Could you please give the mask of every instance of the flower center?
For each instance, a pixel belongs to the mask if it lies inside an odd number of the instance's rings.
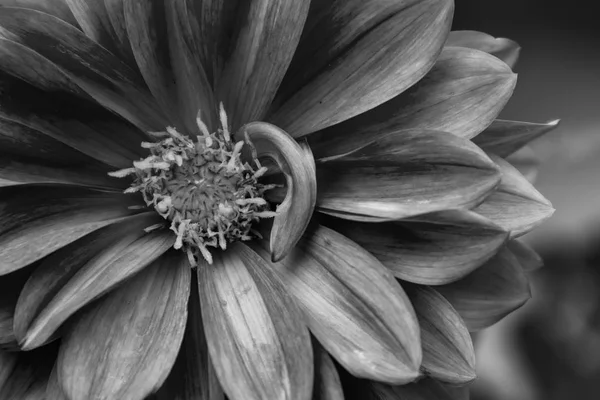
[[[157,142],[142,142],[142,146],[151,152],[147,158],[133,163],[133,167],[110,173],[113,177],[135,176],[132,184],[124,193],[140,192],[147,206],[152,206],[162,217],[171,222],[170,229],[176,234],[175,249],[184,249],[194,267],[201,257],[212,264],[212,257],[208,247],[219,247],[225,251],[228,243],[240,240],[245,241],[261,235],[252,229],[252,223],[261,218],[269,218],[275,215],[262,195],[275,185],[262,185],[257,181],[267,170],[257,159],[255,150],[247,135],[245,141],[233,142],[228,129],[226,114],[221,106],[221,128],[211,134],[199,117],[197,123],[201,134],[194,140],[178,132],[175,128],[169,127],[163,132],[150,132],[152,136],[157,138]],[[251,155],[251,163],[243,161],[241,157],[243,146],[249,146]],[[162,228],[164,224],[147,227],[146,231]]]

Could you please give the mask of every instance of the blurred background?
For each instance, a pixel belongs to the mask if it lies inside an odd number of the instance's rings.
[[[453,30],[479,30],[497,37],[507,37],[518,42],[522,47],[520,60],[515,69],[519,76],[516,92],[501,117],[507,119],[546,122],[560,118],[560,127],[532,144],[541,163],[536,186],[553,204],[557,211],[552,219],[524,239],[544,257],[546,266],[532,275],[533,299],[521,309],[475,338],[478,355],[478,378],[472,394],[472,400],[533,400],[598,399],[600,391],[600,24],[592,1],[572,0],[568,2],[551,0],[455,0],[456,6]]]

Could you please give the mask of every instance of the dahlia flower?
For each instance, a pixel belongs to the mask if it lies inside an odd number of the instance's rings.
[[[357,379],[368,395],[383,398],[438,398],[440,393],[462,395],[476,374],[470,333],[495,323],[530,298],[526,271],[540,263],[533,251],[516,240],[552,214],[552,206],[506,158],[555,125],[496,120],[517,82],[511,67],[519,51],[516,43],[475,32],[450,32],[454,6],[452,0],[0,0],[0,342],[0,398],[5,399],[284,399],[343,399],[345,376]]]

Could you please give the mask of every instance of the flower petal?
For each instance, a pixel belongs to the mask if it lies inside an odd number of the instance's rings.
[[[242,126],[236,136],[247,134],[257,150],[257,155],[260,159],[265,158],[275,161],[286,178],[287,184],[287,192],[285,198],[277,207],[277,214],[274,218],[270,236],[270,248],[272,260],[278,261],[285,257],[300,239],[306,228],[314,211],[317,192],[316,170],[314,160],[309,148],[298,143],[282,130],[270,124],[261,122],[255,122]]]
[[[212,131],[217,129],[216,119],[217,111],[217,105],[213,96],[213,89],[204,70],[198,44],[198,34],[196,21],[197,15],[190,0],[170,0],[165,2],[165,10],[167,21],[167,31],[171,53],[171,61],[177,89],[177,105],[186,130],[189,134],[199,131],[195,121],[199,111],[202,111],[201,119]]]
[[[319,138],[329,143],[341,141],[349,141],[353,143],[365,144],[387,133],[410,129],[431,130],[448,132],[466,138],[472,138],[481,132],[495,119],[510,97],[516,83],[516,77],[507,65],[494,57],[481,51],[463,48],[450,47],[443,50],[435,65],[424,78],[408,90],[376,108],[349,120],[318,133]]]
[[[191,289],[188,305],[188,320],[182,345],[177,359],[169,376],[161,388],[154,396],[153,400],[224,400],[224,394],[215,372],[208,350],[208,346],[204,332],[198,290]],[[196,272],[192,269],[193,288],[197,279]]]
[[[77,27],[79,26],[71,11],[65,0],[0,0],[0,5],[3,6],[18,7],[31,9],[41,11],[54,16]]]
[[[517,259],[510,250],[504,248],[490,261],[461,280],[447,285],[435,287],[452,305],[464,320],[469,330],[474,331],[489,327],[523,305],[531,296],[528,280]]]
[[[303,136],[351,118],[383,103],[401,93],[422,78],[434,63],[449,31],[453,12],[453,0],[409,0],[386,4],[376,1],[349,0],[327,1],[324,6],[317,1],[313,7],[295,59],[276,102],[281,106],[267,119],[296,137]]]
[[[14,331],[14,314],[19,294],[30,275],[34,266],[21,269],[4,276],[0,280],[0,349],[15,350],[19,350]]]
[[[520,240],[512,240],[507,243],[507,247],[518,260],[521,266],[525,272],[531,272],[536,270],[540,268],[544,265],[544,262],[540,255],[532,248],[524,242]]]
[[[6,129],[3,135],[20,136],[25,135],[46,136],[64,144],[63,149],[71,148],[117,169],[131,166],[131,161],[140,158],[143,154],[140,144],[144,139],[143,133],[133,126],[96,103],[91,99],[87,100],[71,95],[67,81],[54,80],[57,76],[47,62],[38,56],[29,59],[25,56],[35,54],[21,45],[0,39],[0,69],[23,79],[19,79],[0,72],[0,118]],[[76,156],[74,150],[68,150],[69,159],[64,154],[62,161],[88,161],[88,157]],[[10,55],[13,47],[21,49],[17,58]],[[21,67],[23,61],[31,61],[32,69]],[[35,138],[41,146],[51,139]],[[47,149],[40,147],[38,151]],[[37,80],[32,78],[37,75]]]
[[[446,385],[430,378],[427,378],[411,384],[400,386],[391,386],[373,382],[371,383],[372,395],[371,400],[469,400],[469,390],[467,386],[457,387]]]
[[[317,206],[320,211],[327,213],[331,210],[346,213],[346,218],[364,220],[365,216],[391,220],[437,211],[455,208],[467,208],[478,204],[499,183],[500,175],[493,163],[480,149],[469,141],[444,132],[420,131],[403,131],[395,134],[386,135],[366,146],[346,156],[327,163],[318,164],[318,195]]]
[[[231,400],[291,399],[306,400],[311,398],[313,379],[313,362],[310,338],[299,310],[285,292],[284,287],[265,261],[245,245],[237,242],[232,249],[216,256],[213,265],[198,266],[198,286],[205,332],[212,361],[224,390]]]
[[[57,347],[55,346],[49,346],[46,348],[30,352],[6,352],[0,349],[0,398],[8,400],[46,400],[45,392],[47,382],[55,360]]]
[[[27,185],[0,188],[0,276],[21,268],[90,233],[131,214],[127,207],[132,201],[119,193],[111,193],[73,187],[58,187]]]
[[[183,338],[187,319],[187,305],[190,288],[191,268],[183,253],[174,251],[166,254],[126,284],[101,300],[77,319],[62,342],[57,363],[58,378],[65,393],[70,400],[105,399],[118,399],[141,400],[161,386],[173,366]]]
[[[344,400],[344,394],[339,375],[335,366],[331,358],[325,349],[315,340],[313,340],[313,348],[315,360],[315,376],[312,400]]]
[[[151,214],[137,216],[97,232],[93,235],[62,249],[45,260],[35,271],[22,291],[15,311],[15,333],[23,349],[29,349],[41,346],[48,341],[64,321],[85,305],[98,298],[143,269],[170,248],[174,241],[173,234],[163,231],[146,234],[143,229],[156,221],[155,216]]]
[[[506,158],[507,161],[522,174],[525,179],[532,184],[535,182],[541,161],[531,146],[525,146],[515,152]]]
[[[2,36],[6,39],[20,44],[31,49],[52,63],[73,82],[102,105],[127,119],[144,131],[162,129],[169,124],[138,75],[111,53],[71,25],[55,17],[41,12],[25,9],[5,7],[0,14],[0,27],[2,27]]]
[[[217,83],[216,91],[219,99],[223,102],[230,115],[232,125],[234,130],[245,123],[263,119],[272,101],[296,50],[309,9],[310,1],[284,0],[253,0],[237,9],[235,21],[244,21],[233,29],[235,35],[229,39],[230,53],[224,61],[223,71]]]
[[[0,178],[20,184],[29,183],[60,183],[92,187],[124,190],[123,183],[117,179],[109,177],[108,173],[111,169],[107,166],[46,135],[27,126],[11,120],[5,119],[0,114]]]
[[[551,203],[546,199],[509,163],[498,157],[492,155],[492,158],[502,171],[502,181],[496,192],[487,197],[483,203],[472,210],[489,219],[510,233],[512,238],[520,236],[530,231],[547,219],[554,213]]]
[[[476,31],[451,31],[447,39],[446,46],[453,47],[463,47],[475,49],[491,54],[505,62],[509,67],[513,68],[518,60],[521,48],[515,41],[505,38],[495,38],[485,33]]]
[[[125,33],[131,46],[137,65],[149,88],[163,110],[165,110],[172,119],[179,117],[177,107],[172,100],[177,97],[175,81],[170,60],[170,54],[164,1],[146,0],[105,0],[108,9],[108,3],[120,4],[121,12],[126,29]]]
[[[477,136],[473,138],[473,142],[485,151],[499,156],[505,158],[518,150],[531,141],[553,130],[558,126],[560,121],[556,120],[544,124],[502,120],[495,120],[489,127]]]
[[[474,380],[476,376],[475,367],[475,355],[472,341],[468,330],[459,314],[445,298],[433,289],[425,286],[406,285],[405,289],[416,312],[421,330],[421,340],[423,348],[423,358],[422,367],[427,375],[439,380],[454,384],[462,384]]]
[[[360,377],[401,384],[416,379],[421,361],[421,351],[418,325],[414,311],[405,293],[387,269],[369,253],[347,238],[323,226],[318,226],[308,232],[291,254],[273,267],[281,274],[289,290],[295,297],[304,312],[309,328],[326,350],[352,374]]]
[[[507,239],[507,233],[487,219],[468,211],[460,212],[446,211],[423,216],[414,222],[409,220],[374,224],[334,220],[330,225],[337,231],[355,241],[380,260],[396,277],[406,281],[428,285],[438,285],[453,282],[465,276],[494,256]]]
[[[58,380],[57,369],[56,363],[50,374],[46,388],[46,396],[44,400],[70,400],[66,396]]]

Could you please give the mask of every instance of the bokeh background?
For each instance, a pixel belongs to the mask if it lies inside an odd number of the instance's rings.
[[[595,400],[600,398],[600,24],[594,2],[587,0],[455,0],[456,8],[453,29],[480,30],[497,37],[508,37],[518,42],[522,48],[520,60],[515,69],[519,76],[516,92],[501,117],[507,119],[546,122],[560,118],[560,127],[532,144],[542,165],[535,185],[553,204],[557,211],[552,219],[524,239],[544,257],[546,266],[533,274],[532,285],[533,299],[525,306],[495,326],[475,336],[479,376],[472,393],[473,400]]]

